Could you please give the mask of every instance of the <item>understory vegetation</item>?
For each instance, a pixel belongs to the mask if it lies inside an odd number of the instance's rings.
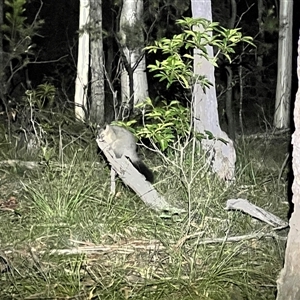
[[[284,163],[289,141],[285,138],[270,136],[263,138],[237,141],[238,157],[236,179],[231,185],[227,185],[210,173],[203,156],[186,149],[172,154],[171,163],[155,153],[142,152],[145,162],[154,170],[156,178],[155,187],[173,206],[185,209],[186,213],[174,215],[152,211],[127,187],[118,178],[116,196],[110,195],[110,171],[104,159],[98,154],[94,135],[87,129],[81,128],[82,135],[77,138],[63,130],[43,153],[28,158],[27,163],[17,164],[19,158],[27,157],[21,150],[17,151],[14,142],[8,143],[7,136],[1,133],[0,198],[0,238],[1,242],[0,263],[0,299],[173,299],[211,299],[216,300],[275,299],[276,280],[282,266],[287,229],[278,230],[241,212],[225,210],[227,199],[244,198],[286,221],[288,212],[288,164]]]

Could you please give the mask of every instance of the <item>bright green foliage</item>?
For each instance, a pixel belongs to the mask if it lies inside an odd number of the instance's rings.
[[[177,21],[184,31],[181,34],[175,35],[171,39],[165,38],[155,42],[154,46],[149,46],[145,48],[149,53],[161,51],[167,57],[161,61],[157,60],[154,65],[149,65],[150,72],[157,72],[156,76],[162,81],[167,81],[167,88],[169,88],[173,82],[177,81],[186,89],[190,88],[195,82],[200,82],[203,87],[209,87],[210,83],[206,78],[193,73],[193,56],[189,54],[189,50],[200,49],[200,55],[217,67],[217,60],[220,54],[224,55],[230,62],[230,54],[234,53],[234,48],[238,43],[243,42],[253,45],[251,37],[243,37],[239,29],[226,29],[215,22],[211,22],[205,19],[185,18]],[[215,47],[216,53],[214,57],[210,57],[207,52],[207,46]],[[186,54],[182,55],[181,52],[182,48],[186,49]]]
[[[143,102],[136,106],[137,108],[141,108],[145,111],[144,116],[144,125],[137,128],[135,134],[139,139],[144,138],[150,139],[160,150],[164,151],[172,145],[179,141],[185,140],[190,137],[190,112],[188,108],[181,105],[179,101],[174,100],[169,103],[162,101],[160,106],[154,106],[150,98],[148,98]],[[118,122],[117,124],[130,129],[131,125],[136,124],[135,119],[128,122]]]
[[[136,124],[137,120],[133,120],[126,122],[115,122],[115,124],[122,126],[133,132],[139,140],[145,138],[149,139],[163,152],[171,148],[174,149],[174,145],[178,144],[182,145],[185,144],[193,137],[199,140],[203,139],[204,135],[194,131],[191,125],[191,113],[189,108],[182,106],[178,100],[173,100],[169,103],[162,101],[160,106],[154,106],[150,98],[147,98],[144,102],[137,105],[136,107],[145,111],[144,115],[143,126],[138,126],[135,131],[132,129],[132,125]],[[205,137],[211,140],[217,138],[209,131],[205,131]],[[219,138],[217,139],[226,144],[226,140]]]
[[[161,150],[164,151],[171,145],[175,144],[179,137],[184,138],[189,137],[190,127],[190,113],[189,109],[181,105],[179,101],[174,100],[169,103],[163,101],[161,106],[155,107],[149,98],[144,102],[137,106],[146,110],[144,115],[145,121],[145,125],[137,129],[137,137],[141,138],[143,137],[151,139],[154,143],[158,145]]]

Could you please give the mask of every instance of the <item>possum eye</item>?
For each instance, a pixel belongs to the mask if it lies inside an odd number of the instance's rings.
[[[101,141],[103,141],[104,137],[103,130],[100,129],[98,132],[98,139]]]

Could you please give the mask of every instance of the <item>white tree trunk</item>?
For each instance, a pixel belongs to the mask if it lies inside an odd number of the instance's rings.
[[[217,100],[215,86],[214,66],[199,55],[200,52],[197,48],[194,52],[194,73],[197,74],[206,76],[213,86],[204,92],[200,84],[196,84],[194,88],[194,98],[193,107],[195,130],[200,133],[210,132],[217,138],[216,140],[203,139],[201,143],[204,150],[209,153],[209,159],[211,159],[212,169],[220,178],[228,180],[234,180],[236,154],[233,143],[229,138],[226,133],[222,131],[220,127],[217,106]],[[212,21],[211,4],[211,0],[201,0],[203,1],[192,0],[192,12],[193,18],[204,18]],[[213,57],[213,51],[212,47],[208,47],[207,50],[210,57]],[[229,142],[226,144],[218,139],[220,138]]]
[[[89,35],[86,31],[79,36],[78,50],[77,69],[77,75],[75,85],[75,117],[80,120],[84,121],[86,117],[87,107],[87,92],[88,82],[89,60]],[[79,29],[80,29],[89,22],[89,0],[80,0],[80,6]]]
[[[130,102],[134,100],[133,104],[141,103],[148,95],[148,85],[146,73],[146,67],[145,56],[143,56],[144,39],[144,35],[142,27],[143,13],[143,0],[123,0],[122,10],[120,20],[120,36],[121,38],[120,43],[122,47],[124,55],[123,60],[126,59],[126,62],[123,61],[123,67],[121,75],[121,95],[123,105],[128,106]]]
[[[289,128],[290,122],[290,113],[291,91],[292,58],[292,31],[293,9],[293,1],[281,0],[280,3],[279,26],[278,54],[277,78],[276,99],[275,105],[274,124],[275,128]]]
[[[300,228],[300,37],[299,35],[298,48],[298,66],[297,70],[298,76],[298,91],[296,97],[294,112],[294,117],[295,131],[292,138],[293,150],[293,159],[292,163],[294,176],[294,179],[292,187],[293,195],[292,201],[294,205],[294,210],[289,222],[290,228],[287,241],[284,267],[277,282],[278,289],[277,300],[296,300],[300,299],[300,234],[299,236]]]

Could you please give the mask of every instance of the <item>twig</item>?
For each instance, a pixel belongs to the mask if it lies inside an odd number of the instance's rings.
[[[66,168],[70,168],[75,166],[77,164],[69,164],[63,163],[49,162],[47,165],[46,162],[40,161],[25,161],[14,159],[8,159],[10,160],[6,160],[0,161],[0,167],[20,167],[32,170],[43,166],[44,167],[48,165],[56,167]],[[103,164],[99,162],[93,162],[92,164],[89,162],[84,162],[83,165],[85,167],[91,168],[91,164],[93,166],[99,167],[103,167]]]
[[[13,160],[9,159],[9,160],[0,161],[0,167],[17,167],[17,166],[25,168],[30,170],[35,169],[41,166],[42,164],[41,162],[35,161],[24,161],[12,159]]]
[[[202,231],[200,232],[198,232],[188,235],[185,236],[180,239],[179,240],[175,245],[174,248],[176,249],[180,247],[182,247],[183,244],[188,240],[192,238],[198,237],[200,236],[204,236],[202,235],[206,232]]]
[[[278,177],[277,181],[278,185],[280,184],[280,180],[282,176],[284,169],[287,164],[290,157],[290,153],[286,153],[286,156],[284,161],[281,167]]]
[[[286,239],[286,237],[277,235],[276,233],[272,232],[265,233],[261,232],[257,232],[259,233],[256,233],[245,235],[229,237],[209,239],[205,239],[199,242],[197,242],[197,245],[201,245],[217,243],[231,242],[235,242],[247,240],[256,239],[260,239],[264,237],[270,237],[285,241]]]

